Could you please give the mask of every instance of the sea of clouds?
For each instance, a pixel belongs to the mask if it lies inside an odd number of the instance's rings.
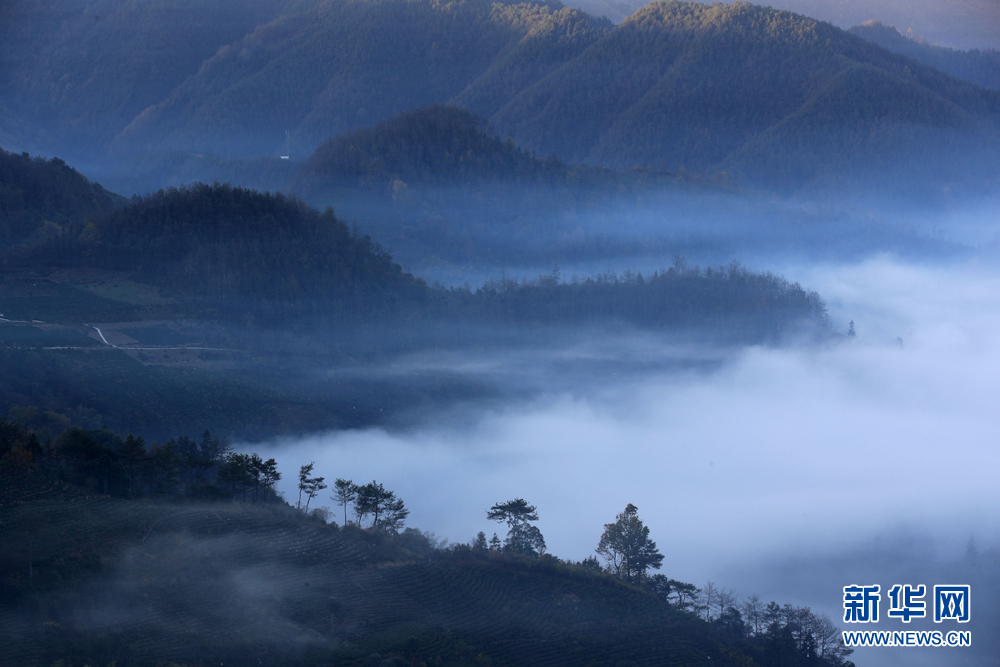
[[[664,556],[664,574],[702,585],[708,578],[740,592],[808,605],[837,617],[842,586],[854,583],[963,583],[950,581],[893,581],[893,577],[955,577],[971,534],[983,550],[1000,543],[1000,409],[1000,269],[980,261],[919,267],[881,256],[854,265],[773,267],[827,298],[833,328],[843,333],[853,319],[858,336],[837,338],[827,343],[748,348],[732,351],[688,350],[716,361],[679,370],[649,365],[649,372],[635,371],[636,346],[653,359],[658,341],[639,336],[600,341],[599,353],[631,359],[619,372],[608,363],[525,398],[480,407],[462,420],[429,418],[419,427],[403,431],[377,429],[319,434],[253,447],[282,463],[284,496],[295,501],[295,475],[300,465],[315,460],[317,474],[365,482],[375,478],[404,499],[412,510],[409,523],[457,542],[469,542],[479,530],[504,534],[503,527],[486,520],[485,509],[496,502],[521,496],[537,506],[548,550],[562,558],[581,559],[593,553],[604,526],[629,503],[635,504]],[[972,652],[947,657],[924,650],[919,656],[868,650],[860,664],[961,664],[963,656],[979,665]],[[516,381],[518,352],[509,352],[504,382]],[[664,358],[684,353],[662,341]],[[317,502],[339,511],[325,493]]]

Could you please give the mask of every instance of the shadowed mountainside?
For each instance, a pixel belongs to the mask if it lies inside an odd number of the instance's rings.
[[[888,49],[932,66],[955,77],[993,89],[1000,89],[1000,51],[993,49],[962,51],[927,43],[923,38],[904,35],[895,26],[883,24],[879,21],[868,21],[861,25],[852,27],[849,32]]]
[[[48,160],[23,154],[10,153],[0,149],[0,247],[41,240],[58,234],[63,227],[81,223],[92,217],[110,212],[127,204],[128,200],[104,189],[98,184],[89,182],[85,177],[58,158]]]
[[[110,81],[127,88],[138,73],[117,71],[127,59],[106,39],[102,58],[65,61],[44,51],[37,62],[4,55],[11,65],[1,83],[11,112],[24,123],[44,122],[37,129],[23,128],[24,143],[65,147],[76,141],[99,153],[113,145],[117,161],[145,153],[249,157],[284,152],[303,155],[328,138],[432,103],[453,103],[487,119],[498,132],[539,155],[608,166],[732,173],[740,184],[786,193],[865,188],[912,195],[933,191],[976,192],[991,187],[1000,164],[1000,93],[978,88],[811,18],[746,3],[708,5],[667,0],[648,4],[617,26],[556,4],[493,4],[480,0],[443,4],[422,0],[327,0],[279,5],[225,24],[235,33],[243,24],[263,21],[234,42],[220,31],[217,46],[195,68],[171,56],[173,45],[143,56],[151,65],[169,61],[177,76],[142,94],[142,110],[104,107],[124,96],[102,89],[78,96],[87,106],[61,102],[51,91]],[[104,17],[65,34],[63,56],[100,38]],[[11,51],[31,49],[23,4],[12,9]],[[200,47],[187,50],[189,60],[209,49],[210,36],[192,33]],[[123,31],[139,20],[129,13],[110,16]],[[68,133],[60,140],[48,134],[50,125]],[[269,11],[281,15],[268,21],[259,18]]]

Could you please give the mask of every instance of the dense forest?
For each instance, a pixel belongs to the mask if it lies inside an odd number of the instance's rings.
[[[337,186],[384,187],[398,181],[405,185],[453,186],[512,181],[525,184],[554,185],[564,182],[569,169],[559,160],[541,161],[521,149],[511,140],[504,141],[490,132],[486,120],[455,106],[434,105],[403,113],[369,128],[355,130],[325,141],[302,166],[291,188],[306,197],[325,187]]]
[[[549,554],[537,525],[539,509],[519,497],[485,508],[483,519],[506,526],[506,538],[481,532],[467,544],[445,542],[406,524],[409,511],[403,499],[380,483],[326,478],[312,463],[302,466],[288,501],[275,489],[282,477],[277,460],[235,451],[206,431],[197,441],[183,435],[159,446],[132,434],[122,437],[108,430],[71,429],[52,441],[40,441],[32,430],[0,418],[0,645],[6,658],[22,665],[122,665],[203,664],[208,661],[269,665],[512,665],[542,661],[552,665],[683,664],[777,667],[852,666],[835,625],[808,609],[746,597],[709,582],[702,588],[651,571],[669,568],[632,504],[601,530],[595,525],[596,555],[577,563]]]
[[[922,37],[902,34],[893,25],[886,25],[880,21],[873,20],[851,28],[849,32],[891,50],[932,66],[955,77],[993,89],[1000,89],[1000,51],[993,49],[974,49],[963,51],[928,43]]]
[[[132,205],[77,227],[20,257],[21,267],[86,268],[124,272],[142,282],[150,282],[187,298],[204,300],[230,314],[245,311],[250,300],[255,311],[264,312],[273,303],[341,302],[355,305],[363,301],[367,310],[382,310],[391,300],[419,298],[425,289],[423,283],[404,273],[378,245],[337,219],[330,210],[322,214],[298,201],[279,194],[263,194],[229,186],[197,184],[189,188],[173,189],[138,199]]]
[[[819,297],[775,276],[754,273],[738,266],[705,271],[679,263],[663,273],[564,281],[555,276],[526,282],[504,280],[475,289],[432,289],[400,268],[376,242],[346,225],[329,209],[322,214],[293,198],[220,185],[199,184],[139,198],[129,206],[64,230],[59,236],[33,248],[7,255],[7,272],[49,273],[69,270],[113,272],[136,283],[155,285],[158,294],[172,299],[162,303],[163,312],[178,312],[178,303],[189,303],[192,314],[264,325],[273,317],[330,317],[331,313],[348,312],[385,322],[419,320],[489,321],[500,325],[539,322],[552,325],[619,321],[653,327],[684,328],[712,327],[751,339],[778,337],[798,320],[823,326],[825,307]],[[72,323],[72,315],[28,310],[23,307],[44,308],[44,300],[4,303],[10,316]]]
[[[873,19],[896,25],[927,37],[930,41],[959,49],[1000,48],[1000,33],[996,30],[1000,20],[1000,7],[992,0],[936,0],[929,2],[901,2],[897,0],[868,0],[862,3],[851,0],[773,0],[766,5],[828,22],[845,29]],[[606,16],[617,24],[647,3],[642,0],[571,0],[568,4],[596,16]]]
[[[73,426],[141,431],[162,438],[179,422],[253,440],[291,432],[406,422],[430,404],[495,399],[509,391],[492,379],[443,372],[429,375],[342,373],[333,370],[366,367],[430,349],[437,351],[573,345],[590,332],[641,332],[721,346],[833,337],[821,296],[778,276],[736,265],[703,268],[678,258],[665,270],[564,277],[558,270],[529,279],[503,275],[476,286],[432,286],[406,272],[375,240],[346,224],[329,209],[322,213],[292,197],[218,185],[197,184],[137,198],[111,211],[65,223],[49,238],[3,253],[0,292],[0,415],[15,417],[53,438]],[[494,137],[482,145],[504,157],[538,166],[543,177],[568,173],[566,165],[541,163]],[[459,110],[431,110],[459,116],[477,128],[479,121]],[[26,169],[51,163],[21,158]],[[452,168],[447,160],[431,178]]]
[[[79,224],[91,217],[110,212],[125,205],[127,200],[107,191],[98,184],[91,183],[77,171],[58,158],[49,160],[24,154],[15,154],[0,149],[0,248],[30,241],[36,242],[58,234],[64,227]]]
[[[813,18],[743,3],[730,5],[661,1],[643,7],[618,25],[552,4],[504,4],[475,0],[443,4],[420,0],[367,0],[363,2],[241,3],[217,31],[186,30],[189,13],[163,7],[166,28],[139,60],[120,56],[135,42],[105,38],[117,30],[145,40],[152,9],[106,0],[108,11],[64,6],[59,0],[20,0],[5,9],[2,96],[14,118],[12,145],[85,159],[110,175],[130,172],[137,154],[184,172],[186,160],[202,161],[202,172],[241,173],[256,184],[262,178],[216,159],[286,154],[303,157],[329,138],[434,103],[452,103],[488,120],[498,133],[537,155],[618,168],[647,167],[662,171],[727,172],[747,186],[785,193],[861,189],[911,194],[943,189],[977,194],[990,185],[999,164],[1000,92],[982,89]],[[274,165],[258,164],[251,170],[280,173]],[[128,95],[116,94],[115,85],[136,88]]]

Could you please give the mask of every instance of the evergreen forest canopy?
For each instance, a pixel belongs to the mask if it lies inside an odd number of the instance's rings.
[[[91,183],[77,171],[58,158],[46,159],[39,157],[31,157],[27,153],[15,154],[0,149],[0,248],[40,240],[58,234],[64,227],[81,224],[89,218],[110,212],[125,205],[127,200],[107,191],[98,184]]]
[[[383,188],[398,181],[404,185],[449,186],[512,182],[523,184],[552,185],[565,181],[569,169],[559,160],[540,161],[520,148],[510,139],[503,141],[491,132],[486,121],[461,108],[441,105],[432,106],[402,113],[373,127],[354,130],[324,142],[302,166],[291,189],[309,199],[318,190],[334,186]]]
[[[186,30],[188,15],[164,4],[164,32],[138,60],[125,56],[134,43],[106,38],[107,31],[123,30],[140,38],[150,19],[145,6],[107,0],[108,12],[64,6],[57,0],[19,0],[6,9],[1,96],[18,122],[14,128],[20,146],[86,157],[171,153],[250,157],[283,151],[305,156],[326,139],[432,103],[452,103],[484,118],[504,137],[511,136],[524,150],[569,161],[611,166],[732,173],[740,184],[788,193],[863,187],[910,193],[945,188],[973,194],[991,186],[999,169],[1000,93],[983,90],[829,25],[799,15],[744,3],[707,5],[666,0],[648,4],[617,26],[556,4],[503,4],[474,0],[442,5],[425,0],[382,0],[239,4],[226,21],[206,14],[203,26],[218,20],[224,31]],[[120,85],[136,89],[127,96],[114,92]],[[170,76],[147,76],[166,67]]]
[[[885,24],[875,19],[851,28],[850,32],[878,45],[932,66],[955,77],[992,89],[1000,89],[1000,52],[996,49],[973,49],[966,51],[957,50],[929,43],[920,36],[902,34],[895,26]]]
[[[1000,7],[992,0],[868,0],[862,3],[851,0],[773,0],[765,4],[777,9],[790,11],[828,22],[845,29],[872,20],[880,20],[928,37],[930,41],[959,49],[1000,49]],[[618,24],[645,4],[642,0],[571,0],[570,5],[596,16],[606,16]]]
[[[702,588],[651,571],[669,567],[631,503],[595,539],[597,555],[576,563],[549,554],[537,522],[539,509],[520,497],[485,508],[484,519],[507,525],[506,539],[480,533],[468,544],[445,542],[406,524],[410,512],[402,498],[376,481],[360,484],[341,478],[330,481],[311,463],[301,466],[290,503],[276,489],[283,476],[275,459],[235,451],[206,431],[198,441],[183,435],[159,446],[131,433],[122,437],[108,430],[73,429],[46,443],[24,427],[0,418],[0,642],[6,659],[25,666],[146,665],[222,663],[277,665],[521,664],[542,659],[548,664],[636,665],[697,664],[702,660],[729,667],[852,667],[835,624],[806,608],[762,602],[755,594],[741,602],[735,592],[709,582]]]
[[[0,411],[52,439],[74,426],[134,430],[165,438],[179,422],[253,440],[293,432],[390,423],[436,401],[485,400],[505,390],[487,381],[450,376],[353,377],[316,373],[316,368],[367,365],[429,350],[501,349],[513,345],[553,347],[576,344],[593,332],[632,330],[712,344],[774,343],[802,336],[826,339],[832,335],[821,296],[781,277],[736,265],[702,268],[677,259],[666,270],[565,278],[557,270],[532,280],[503,276],[475,287],[433,287],[403,270],[375,240],[348,226],[329,209],[321,213],[292,197],[218,185],[197,184],[118,202],[122,207],[62,224],[50,237],[9,247],[0,256]],[[57,164],[22,157],[13,163],[25,171]],[[501,141],[503,155],[525,156]]]
[[[283,317],[323,317],[346,312],[372,321],[457,320],[503,324],[572,324],[622,321],[644,326],[692,329],[708,327],[740,337],[775,339],[794,330],[799,322],[825,328],[825,305],[818,295],[772,274],[752,272],[738,265],[704,270],[677,261],[671,269],[651,274],[604,275],[563,283],[558,275],[544,276],[537,281],[495,280],[476,290],[432,288],[403,270],[375,241],[344,224],[329,208],[322,214],[293,198],[220,185],[198,184],[138,198],[127,207],[67,228],[56,237],[32,248],[7,253],[8,274],[23,271],[46,274],[69,270],[113,272],[136,282],[154,285],[160,294],[179,300],[163,306],[165,312],[185,312],[227,320],[246,321],[249,317],[264,325],[279,313]],[[24,318],[41,319],[41,312],[24,312]]]

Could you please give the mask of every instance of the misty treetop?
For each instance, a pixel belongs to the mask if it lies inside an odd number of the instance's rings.
[[[718,328],[727,337],[742,340],[776,339],[802,322],[825,328],[825,305],[819,295],[773,274],[753,272],[737,264],[703,270],[678,260],[672,268],[646,275],[631,273],[562,281],[556,274],[533,281],[492,280],[475,290],[433,288],[403,270],[377,242],[341,221],[330,208],[321,214],[295,198],[223,185],[196,184],[155,193],[86,223],[65,227],[56,237],[27,250],[6,253],[6,270],[16,275],[65,270],[107,272],[155,287],[173,300],[159,309],[175,318],[179,313],[242,322],[274,323],[305,317],[325,317],[335,329],[356,328],[363,322],[392,327],[400,322],[569,325],[626,322],[652,328]],[[461,343],[467,329],[446,327],[442,335]],[[155,318],[156,306],[144,310]]]
[[[709,337],[716,335],[726,338],[748,336],[766,340],[774,340],[799,331],[821,331],[827,327],[826,304],[818,293],[804,290],[799,284],[767,272],[755,272],[735,263],[725,267],[697,267],[677,258],[671,268],[646,275],[630,271],[623,274],[611,273],[564,281],[557,271],[532,281],[517,281],[506,277],[489,281],[475,291],[452,290],[451,297],[463,312],[486,321],[552,325],[561,322],[594,325],[601,322],[622,322],[653,329],[674,330],[696,330]]]

